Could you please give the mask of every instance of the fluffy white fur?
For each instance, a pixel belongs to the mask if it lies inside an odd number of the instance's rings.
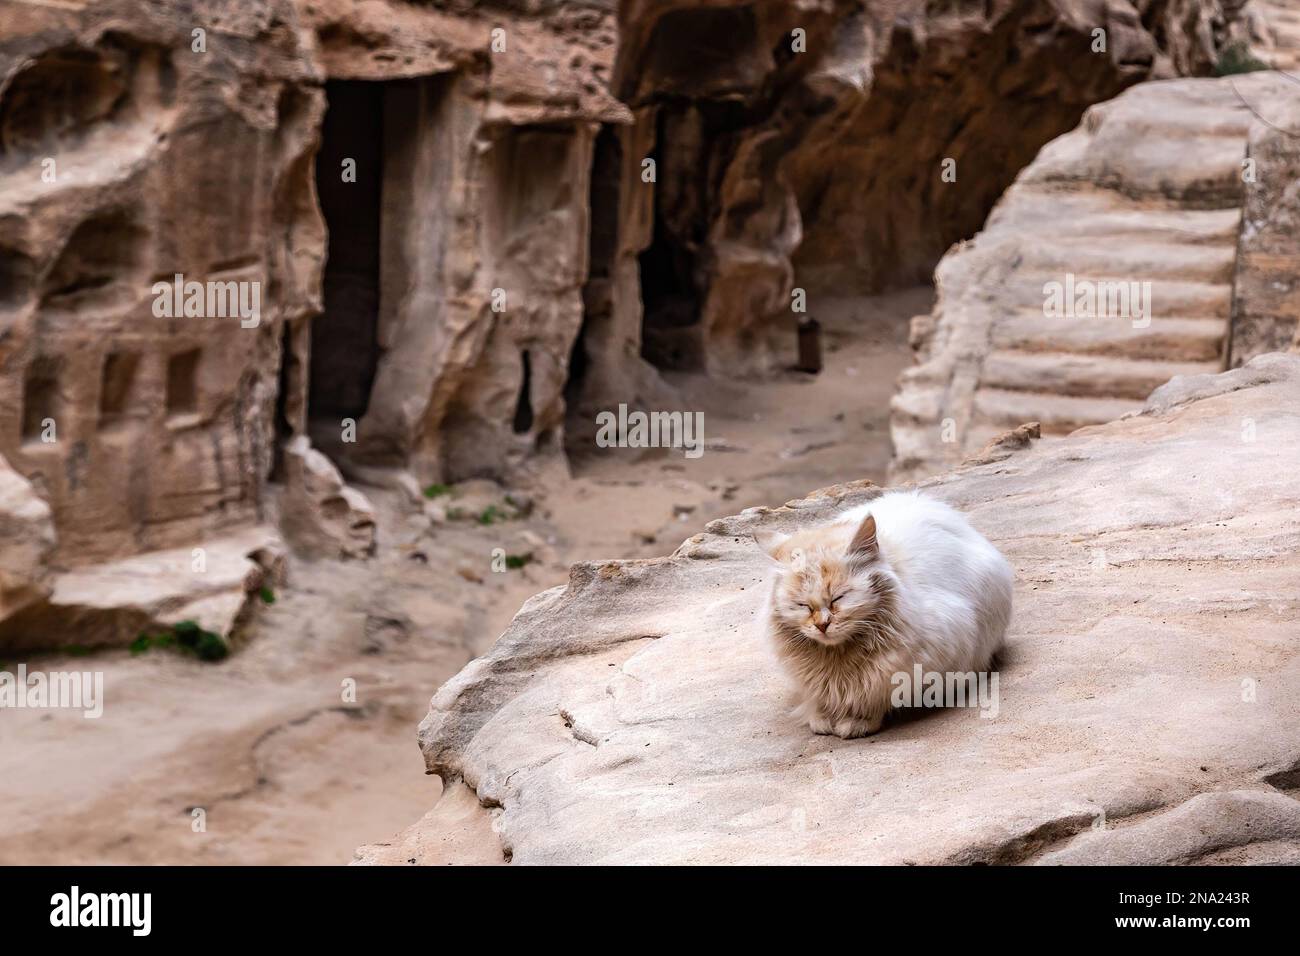
[[[850,738],[876,732],[889,708],[894,674],[911,674],[918,663],[924,672],[984,672],[1001,646],[1011,615],[1013,574],[1006,560],[961,514],[942,502],[916,492],[891,492],[848,512],[832,523],[787,534],[759,533],[755,537],[777,566],[765,617],[779,656],[798,689],[800,700],[796,713],[814,732]]]

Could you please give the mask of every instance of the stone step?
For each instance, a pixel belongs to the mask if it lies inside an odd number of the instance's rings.
[[[1219,318],[1156,318],[1145,328],[1134,328],[1131,321],[1122,319],[1090,320],[1047,319],[1040,312],[1009,316],[995,324],[990,338],[994,349],[1015,349],[1032,352],[1072,353],[1081,355],[1118,356],[1138,360],[1160,360],[1180,362],[1220,362],[1228,323]]]
[[[1012,208],[1003,207],[995,211],[990,223],[999,222],[1015,226],[1019,232],[1030,230],[1060,237],[1062,222],[1069,223],[1069,237],[1101,236],[1157,242],[1202,243],[1222,243],[1236,248],[1241,212],[1237,204],[1218,209],[1189,209],[1169,201],[1132,199],[1112,190],[1096,188],[1088,184],[1074,183],[1067,188],[1045,186],[1033,183],[1025,183],[1019,187],[1023,201]]]
[[[1236,239],[1219,243],[1190,243],[1145,241],[1131,237],[1100,234],[1072,234],[1070,238],[1056,239],[1038,244],[1026,253],[1022,266],[1037,272],[1071,272],[1080,277],[1125,275],[1140,280],[1162,280],[1231,283],[1236,256]]]
[[[1002,430],[1012,428],[1029,421],[1039,421],[1045,433],[1064,434],[1081,427],[1115,420],[1142,407],[1142,401],[1127,399],[1067,396],[1045,392],[1034,393],[981,387],[975,391],[973,423],[978,426],[997,426]]]
[[[1076,300],[1083,281],[1094,283],[1094,288],[1110,283],[1149,283],[1149,315],[1154,318],[1167,317],[1217,318],[1226,322],[1230,315],[1233,286],[1228,282],[1207,282],[1164,279],[1148,279],[1138,274],[1126,275],[1083,274],[1076,272],[1073,277]],[[1044,289],[1047,283],[1059,283],[1063,296],[1067,280],[1066,271],[1052,273],[1034,269],[1010,277],[1000,291],[999,304],[1011,311],[1020,313],[1043,309],[1047,298]],[[1140,284],[1136,294],[1144,294]],[[1135,309],[1138,303],[1134,301],[1130,306]]]
[[[997,350],[987,355],[981,371],[980,386],[1011,391],[1046,392],[1067,396],[1134,399],[1143,400],[1155,389],[1176,375],[1187,374],[1217,373],[1222,370],[1219,361],[1181,362],[1138,360],[1108,356],[1075,355],[1062,353]]]

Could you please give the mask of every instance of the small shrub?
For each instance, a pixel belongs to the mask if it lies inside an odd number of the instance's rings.
[[[1223,48],[1215,65],[1214,72],[1217,77],[1247,73],[1271,69],[1268,65],[1253,55],[1245,41],[1234,41]]]
[[[505,513],[495,505],[489,505],[475,518],[480,525],[488,526],[507,517]]]
[[[423,489],[424,496],[429,499],[434,499],[451,493],[451,488],[443,484],[435,483]]]
[[[171,648],[196,656],[201,660],[211,662],[225,659],[229,654],[229,647],[220,635],[204,629],[194,621],[186,620],[173,625],[170,629],[155,633],[141,632],[129,646],[129,650],[132,655],[142,654],[153,648],[167,649]]]

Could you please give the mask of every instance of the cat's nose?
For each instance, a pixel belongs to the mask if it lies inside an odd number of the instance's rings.
[[[818,629],[823,633],[827,632],[830,622],[830,618],[829,614],[823,612],[817,616],[815,623]]]

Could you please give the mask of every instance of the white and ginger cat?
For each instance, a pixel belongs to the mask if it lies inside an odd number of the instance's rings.
[[[924,673],[986,671],[1000,647],[1011,615],[1013,572],[1005,559],[962,515],[944,503],[915,492],[891,492],[846,513],[834,522],[791,533],[757,532],[754,538],[779,566],[766,613],[778,654],[801,695],[796,715],[816,733],[853,738],[876,732],[889,708],[894,674],[912,676],[918,663]]]

